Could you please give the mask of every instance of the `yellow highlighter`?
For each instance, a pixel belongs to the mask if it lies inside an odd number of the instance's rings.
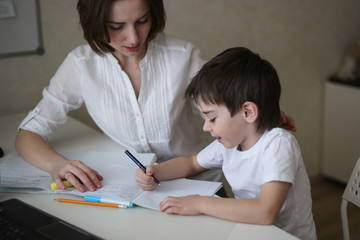
[[[51,184],[51,189],[54,190],[58,190],[61,188],[54,182],[52,183]],[[69,181],[65,180],[62,182],[64,183],[66,187],[73,187],[73,186]]]

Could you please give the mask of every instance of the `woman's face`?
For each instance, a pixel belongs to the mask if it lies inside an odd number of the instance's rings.
[[[110,10],[109,19],[107,25],[110,38],[110,41],[109,45],[115,49],[115,55],[120,58],[134,57],[143,58],[146,52],[147,42],[147,38],[152,26],[152,20],[150,10],[145,0],[117,0],[119,1],[114,1]]]

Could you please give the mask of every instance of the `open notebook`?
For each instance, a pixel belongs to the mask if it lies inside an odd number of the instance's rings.
[[[0,164],[0,192],[36,192],[69,194],[81,196],[87,195],[117,198],[121,198],[132,202],[140,206],[156,210],[158,210],[159,203],[168,196],[184,196],[194,194],[209,196],[213,195],[221,188],[222,184],[217,182],[183,179],[179,179],[168,181],[162,181],[160,186],[151,191],[144,191],[137,185],[134,176],[138,167],[124,152],[90,152],[86,153],[73,153],[64,155],[71,159],[81,160],[90,167],[97,170],[104,178],[102,182],[103,187],[93,192],[80,193],[74,188],[69,188],[65,191],[61,190],[52,191],[50,185],[53,180],[49,174],[41,170],[36,168],[25,161],[18,155],[8,156],[6,160]],[[153,164],[156,158],[154,154],[137,154],[132,154],[144,165],[148,165]]]

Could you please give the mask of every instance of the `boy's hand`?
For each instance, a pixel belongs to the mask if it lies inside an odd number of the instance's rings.
[[[198,209],[197,211],[197,206],[199,206],[198,201],[199,199],[200,201],[201,196],[197,195],[188,195],[190,196],[180,197],[171,197],[171,196],[166,198],[161,202],[159,206],[159,210],[168,214],[190,215],[198,215],[202,214]]]
[[[283,112],[281,110],[281,114],[279,126],[280,127],[293,132],[296,132],[297,130],[295,126],[295,122],[293,118],[289,115],[287,115]]]
[[[156,184],[154,181],[153,174],[154,176],[154,167],[152,166],[147,166],[146,169],[146,174],[142,169],[138,168],[135,174],[135,179],[138,185],[144,190],[150,190],[154,189]]]

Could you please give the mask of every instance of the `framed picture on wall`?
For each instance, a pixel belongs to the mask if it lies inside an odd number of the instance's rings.
[[[40,18],[40,8],[38,0],[0,0],[0,58],[28,54],[42,54],[44,51],[42,43],[42,38]]]

